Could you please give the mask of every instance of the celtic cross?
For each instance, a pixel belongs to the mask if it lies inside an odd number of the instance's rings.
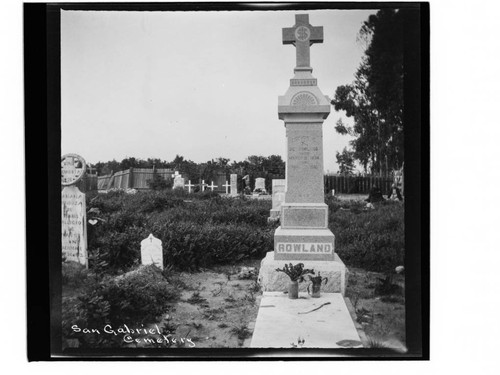
[[[283,38],[283,44],[293,44],[296,48],[296,68],[310,68],[310,46],[314,43],[323,43],[323,27],[314,27],[309,24],[309,15],[305,14],[300,14],[295,16],[296,22],[294,26],[290,28],[282,28]]]

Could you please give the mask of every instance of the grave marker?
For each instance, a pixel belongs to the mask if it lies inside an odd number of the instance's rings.
[[[225,193],[228,194],[228,189],[231,185],[226,181],[227,182],[223,185],[221,186],[225,187]]]
[[[237,174],[231,174],[230,177],[231,188],[230,193],[231,196],[236,196],[238,195],[237,190]]]
[[[61,240],[62,250],[62,254],[66,261],[73,261],[81,264],[88,268],[87,239],[86,204],[85,195],[75,185],[85,176],[86,166],[85,160],[81,156],[74,154],[67,154],[62,156],[61,161],[61,183],[64,187],[61,192],[61,206],[62,210],[61,225],[61,232],[62,236]]]
[[[179,188],[180,189],[184,189],[185,181],[185,179],[179,174],[174,178],[173,189]]]
[[[214,189],[214,188],[218,187],[216,184],[215,186],[212,180],[211,185],[207,185],[211,190],[213,193]]]
[[[296,49],[296,67],[287,92],[278,98],[278,110],[279,118],[284,121],[286,136],[286,172],[284,202],[281,203],[280,227],[276,229],[274,236],[274,251],[267,254],[261,265],[259,279],[264,291],[281,291],[287,275],[277,275],[275,269],[283,266],[284,262],[304,263],[304,267],[320,271],[323,276],[328,278],[328,283],[322,288],[326,292],[345,292],[345,266],[335,252],[335,237],[328,227],[328,207],[324,202],[323,151],[323,123],[330,113],[330,99],[322,93],[317,84],[317,79],[312,76],[312,69],[310,65],[310,45],[323,42],[323,27],[310,26],[308,14],[300,14],[295,16],[296,23],[292,28],[283,28],[283,44],[293,44]]]
[[[163,260],[162,241],[150,234],[147,238],[141,241],[141,265],[148,265],[153,264],[163,270]]]
[[[265,186],[265,178],[262,178],[260,177],[255,179],[255,186],[254,190],[255,192],[258,188],[259,189],[263,192],[265,192],[266,191]]]
[[[270,217],[275,218],[280,216],[281,206],[285,199],[286,179],[272,179],[272,208],[270,211]]]
[[[190,180],[189,180],[187,185],[184,185],[188,187],[188,192],[191,193],[191,188],[195,186],[196,185],[192,185]]]

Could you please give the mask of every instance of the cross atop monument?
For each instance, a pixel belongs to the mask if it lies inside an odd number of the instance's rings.
[[[283,44],[293,44],[296,48],[296,70],[307,70],[312,71],[310,64],[310,46],[315,43],[323,43],[323,27],[314,27],[309,24],[309,15],[305,14],[299,14],[295,16],[296,22],[294,26],[290,28],[282,28]]]

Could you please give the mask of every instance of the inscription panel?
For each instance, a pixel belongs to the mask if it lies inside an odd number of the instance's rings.
[[[290,86],[317,86],[317,79],[290,79]]]
[[[62,253],[67,261],[74,261],[87,266],[87,249],[86,226],[86,207],[85,196],[75,185],[64,187],[61,193],[61,201],[62,215],[61,219],[62,239]]]
[[[327,228],[327,209],[317,208],[301,208],[287,207],[283,210],[282,227],[285,228]]]
[[[288,144],[288,162],[291,169],[304,168],[318,170],[321,168],[321,161],[322,151],[319,145],[321,141],[320,137],[309,136],[305,135],[301,135],[297,136],[290,136]]]
[[[332,254],[333,250],[333,245],[330,243],[289,243],[277,242],[275,252],[279,254],[285,253],[292,254],[312,254],[310,253],[319,254]]]
[[[287,193],[285,198],[285,202],[290,203],[324,203],[323,190],[323,172],[321,124],[287,124]]]

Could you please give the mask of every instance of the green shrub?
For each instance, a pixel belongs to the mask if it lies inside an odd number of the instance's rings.
[[[117,277],[106,277],[100,280],[92,279],[78,297],[63,298],[63,314],[62,319],[64,339],[75,338],[79,339],[81,346],[102,346],[116,345],[121,339],[117,340],[111,335],[92,335],[75,332],[70,327],[76,324],[81,328],[85,327],[101,329],[107,324],[118,327],[124,324],[131,326],[145,324],[153,322],[161,315],[167,311],[168,304],[176,300],[179,295],[178,290],[167,282],[159,268],[152,266],[144,266]]]
[[[63,262],[61,272],[61,281],[64,286],[74,287],[78,287],[82,285],[86,282],[88,271],[84,266],[76,262],[70,261],[72,262]]]
[[[170,264],[182,270],[192,270],[216,264],[232,263],[248,257],[263,257],[265,253],[273,248],[272,228],[266,222],[272,202],[222,197],[216,193],[208,192],[191,194],[181,191],[144,191],[133,195],[114,194],[94,197],[88,203],[89,210],[95,207],[99,209],[101,220],[94,226],[89,226],[88,238],[89,250],[92,259],[97,259],[107,265],[110,273],[123,271],[135,265],[140,259],[140,242],[151,233],[163,241],[164,257],[165,264]]]
[[[329,226],[336,237],[335,243],[336,251],[342,260],[349,266],[363,268],[368,271],[387,272],[393,272],[395,267],[404,263],[404,206],[398,202],[382,202],[375,205],[375,210],[367,209],[364,202],[342,202],[329,200]]]
[[[154,174],[153,178],[149,180],[147,180],[148,187],[153,190],[163,190],[168,189],[172,187],[173,183],[171,180],[167,180],[160,175],[158,174]]]

